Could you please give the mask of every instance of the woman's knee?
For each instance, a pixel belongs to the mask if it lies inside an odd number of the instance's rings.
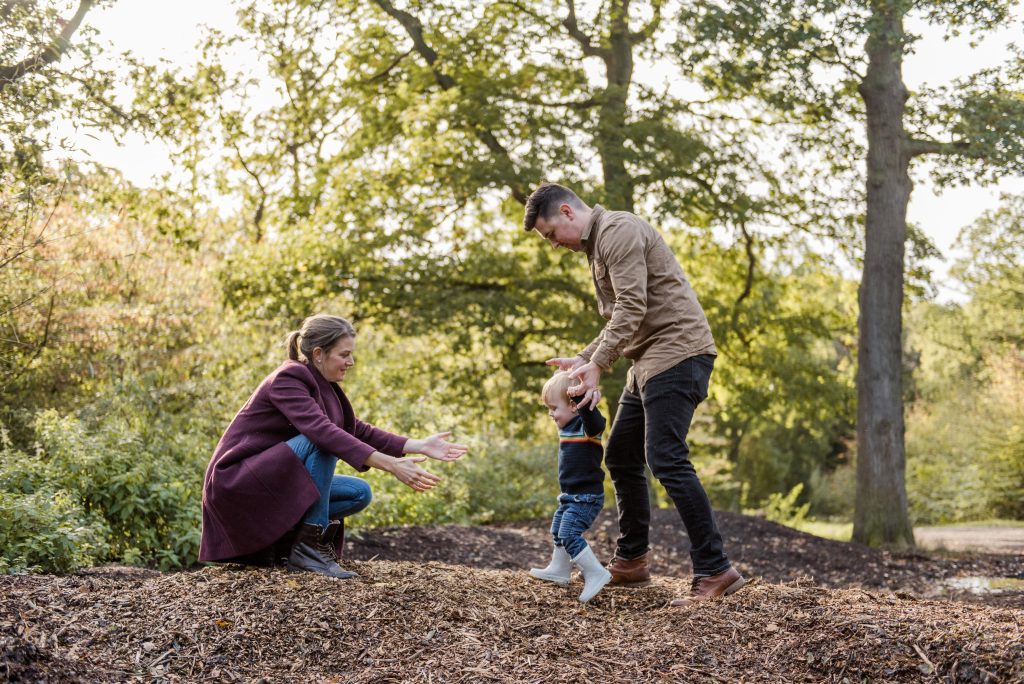
[[[365,509],[372,502],[373,496],[372,489],[366,481],[359,479],[357,479],[358,484],[356,488],[357,492],[356,498],[360,505],[359,510]]]
[[[367,482],[361,479],[353,477],[335,475],[331,490],[331,516],[348,516],[363,510],[372,502],[372,490]]]

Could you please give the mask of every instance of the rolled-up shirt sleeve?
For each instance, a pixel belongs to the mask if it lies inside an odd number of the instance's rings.
[[[365,471],[369,469],[365,462],[376,449],[334,424],[328,417],[313,397],[310,387],[300,378],[287,372],[281,372],[274,380],[270,389],[269,399],[274,406],[291,422],[295,429],[323,450],[341,459],[358,470]]]
[[[579,353],[576,355],[588,362],[591,360],[594,353],[600,345],[603,340],[603,329],[598,337]]]
[[[632,230],[632,226],[625,223],[607,226],[601,240],[600,257],[607,269],[615,295],[612,313],[602,332],[589,359],[605,370],[609,368],[622,354],[628,343],[633,339],[647,312],[647,290],[648,274],[646,260],[646,248],[641,231]]]

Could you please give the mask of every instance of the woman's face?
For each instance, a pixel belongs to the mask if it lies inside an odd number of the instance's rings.
[[[348,369],[355,365],[354,352],[354,337],[343,337],[326,351],[319,348],[313,350],[314,362],[324,378],[331,382],[342,382]]]

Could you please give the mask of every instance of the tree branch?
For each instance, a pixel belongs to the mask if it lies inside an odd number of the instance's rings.
[[[37,54],[29,57],[16,64],[0,66],[0,92],[12,83],[27,74],[40,70],[49,64],[58,60],[69,49],[71,37],[79,27],[85,15],[94,4],[94,0],[81,0],[75,15],[68,21],[64,23],[62,31],[52,39],[49,45]]]
[[[376,74],[366,79],[362,79],[362,83],[368,84],[382,80],[408,56],[414,51],[411,47],[410,49],[400,54],[386,67]]]
[[[562,24],[566,29],[571,37],[575,39],[581,46],[585,56],[599,57],[605,59],[610,58],[610,50],[594,45],[588,35],[579,28],[577,20],[574,0],[566,0],[568,13]]]
[[[440,87],[445,90],[455,87],[456,83],[450,76],[440,71],[437,65],[439,57],[437,53],[426,41],[423,34],[423,26],[420,20],[408,12],[398,9],[388,0],[373,0],[376,4],[390,16],[398,21],[412,40],[416,50],[427,63]]]
[[[968,141],[941,142],[937,141],[909,138],[906,143],[906,148],[910,158],[927,154],[952,155],[977,156],[972,154],[973,147]]]
[[[401,24],[413,42],[415,50],[428,64],[438,85],[445,91],[457,87],[456,81],[438,68],[439,55],[426,41],[423,34],[423,25],[417,17],[403,10],[398,9],[388,0],[373,0],[382,10]],[[485,128],[473,128],[472,132],[489,150],[508,166],[514,179],[518,177],[519,172],[509,153],[492,132]],[[513,179],[509,184],[509,189],[516,200],[525,206],[529,194]]]
[[[530,104],[528,105],[551,108],[566,108],[579,110],[592,108],[601,104],[600,100],[594,97],[590,97],[584,100],[550,101],[545,101],[536,97],[523,97],[519,96],[514,92],[505,93],[505,99],[511,101]]]

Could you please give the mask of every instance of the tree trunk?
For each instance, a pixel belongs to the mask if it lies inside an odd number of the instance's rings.
[[[625,146],[627,105],[633,70],[633,41],[629,31],[629,0],[620,0],[611,4],[610,13],[610,39],[604,59],[606,69],[607,85],[603,94],[595,143],[601,159],[604,188],[604,202],[610,209],[634,212],[634,195],[633,180],[626,166],[628,152]]]
[[[854,541],[874,546],[913,547],[914,540],[908,514],[905,480],[904,424],[902,396],[902,314],[907,206],[911,190],[909,171],[910,158],[903,120],[907,91],[902,81],[903,15],[899,0],[873,2],[873,27],[867,42],[869,67],[859,89],[866,106],[868,147],[867,160],[867,204],[864,267],[859,292],[860,314],[857,383],[857,487],[853,535]]]

